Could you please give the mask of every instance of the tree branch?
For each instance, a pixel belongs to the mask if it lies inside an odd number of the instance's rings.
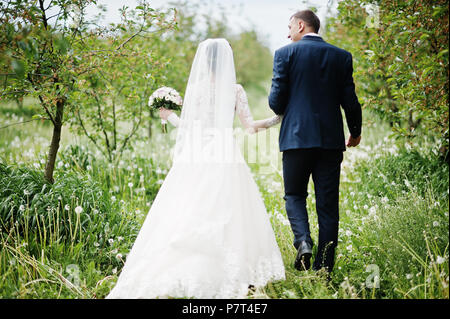
[[[115,50],[116,51],[120,50],[123,46],[131,40],[138,35],[139,35],[140,31],[141,33],[143,29],[143,25],[141,25],[140,29],[134,34],[129,38],[117,47]]]
[[[100,146],[99,146],[95,140],[87,131],[82,120],[78,109],[77,111],[77,115],[80,125],[82,128],[85,134],[93,143],[100,151],[106,158],[107,156]]]
[[[55,126],[56,124],[56,123],[52,115],[45,104],[41,95],[38,96],[41,103],[41,104],[50,118],[50,119]]]
[[[106,131],[104,125],[103,119],[101,113],[101,107],[100,102],[98,99],[97,95],[93,92],[93,95],[96,101],[99,118],[102,131],[105,137],[105,140],[109,157],[110,161],[112,159],[111,156],[111,149],[108,136]]]
[[[119,152],[121,155],[126,145],[130,139],[136,132],[139,127],[140,124],[142,119],[142,103],[140,104],[139,115],[139,119],[136,125],[136,122],[133,122],[133,127],[131,133],[125,138],[123,143],[119,151]]]
[[[41,8],[42,14],[42,20],[45,28],[47,31],[48,25],[46,15],[45,13],[48,8],[46,10],[44,7],[44,0],[39,0],[40,10]]]
[[[35,118],[37,119],[32,119],[20,122],[14,123],[4,126],[0,127],[0,129],[2,129],[12,126],[21,124],[33,121],[40,120],[50,120],[47,118]]]

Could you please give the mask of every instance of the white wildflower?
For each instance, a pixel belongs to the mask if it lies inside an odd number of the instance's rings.
[[[441,264],[445,262],[446,259],[444,257],[438,256],[437,257],[436,262],[437,264]]]
[[[411,186],[410,182],[406,179],[404,181],[405,185],[409,188],[411,188]]]
[[[83,209],[81,206],[77,206],[75,209],[76,214],[79,214],[77,215],[82,214],[80,213],[84,210]]]

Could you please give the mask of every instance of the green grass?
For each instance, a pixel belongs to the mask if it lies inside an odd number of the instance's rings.
[[[76,136],[64,127],[55,173],[56,184],[45,184],[42,172],[50,139],[51,127],[36,121],[0,129],[0,297],[5,298],[103,298],[114,285],[127,254],[170,166],[170,150],[174,140],[172,134],[159,134],[159,125],[156,121],[153,140],[133,143],[133,151],[127,151],[118,163],[107,163],[87,140]],[[369,113],[365,113],[362,145],[345,151],[341,177],[340,210],[340,230],[335,268],[329,285],[323,275],[312,271],[300,272],[294,269],[295,250],[292,244],[292,235],[284,208],[280,156],[277,143],[277,127],[257,137],[266,141],[265,147],[257,150],[259,163],[249,163],[266,205],[286,269],[286,280],[272,283],[250,295],[249,298],[449,298],[448,237],[448,166],[437,157],[433,141],[424,137],[411,144],[389,138],[389,128],[373,119]],[[249,99],[255,119],[270,116],[265,97],[249,91]],[[316,240],[318,231],[313,185],[310,181],[308,204],[312,236]],[[0,111],[1,123],[11,123],[25,116],[9,111],[10,105]],[[243,152],[249,159],[249,152],[257,141],[254,136],[244,138]],[[370,286],[375,274],[379,277],[379,288]],[[81,213],[77,213],[76,207],[82,207]]]

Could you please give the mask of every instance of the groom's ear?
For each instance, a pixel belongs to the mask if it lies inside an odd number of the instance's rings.
[[[303,32],[306,26],[305,22],[303,20],[299,19],[298,21],[299,29],[298,28],[299,32],[299,33]]]

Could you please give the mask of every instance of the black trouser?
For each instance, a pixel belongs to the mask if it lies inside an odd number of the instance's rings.
[[[318,148],[312,148],[310,149],[294,149],[283,151],[283,172],[284,178],[286,211],[294,234],[294,245],[297,249],[301,241],[305,240],[313,245],[310,233],[307,210],[306,207],[307,189],[310,175],[312,175],[314,185],[316,201],[316,209],[318,217],[319,233],[317,253],[314,261],[313,268],[318,269],[323,267],[327,267],[328,271],[332,270],[334,263],[334,255],[337,244],[339,223],[339,191],[340,167],[343,157],[343,150],[330,150]]]

